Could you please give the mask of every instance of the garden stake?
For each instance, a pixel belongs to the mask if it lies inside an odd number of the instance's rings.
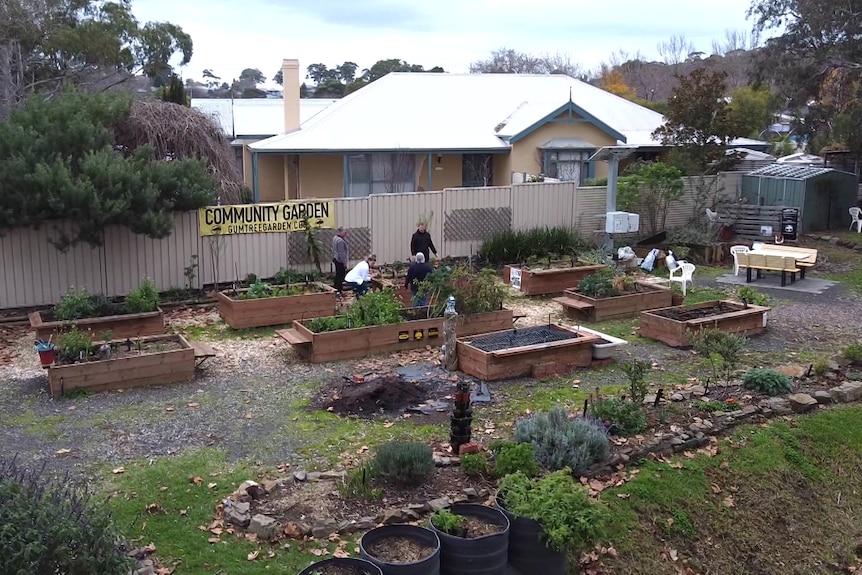
[[[811,375],[813,368],[813,364],[814,363],[810,364],[806,374],[806,377],[811,377]]]
[[[659,389],[657,392],[656,397],[653,404],[654,407],[658,407],[662,398],[664,393],[664,389]]]
[[[589,400],[589,398],[588,398],[584,400],[583,411],[582,417],[586,418],[588,410]]]

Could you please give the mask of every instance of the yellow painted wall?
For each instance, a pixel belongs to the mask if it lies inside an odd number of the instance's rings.
[[[285,200],[285,189],[284,164],[285,156],[277,155],[258,154],[258,176],[259,196],[260,202],[279,202]]]
[[[304,155],[299,157],[299,198],[332,198],[343,197],[343,155]]]
[[[578,138],[590,143],[597,149],[603,146],[616,145],[616,140],[595,126],[586,122],[568,123],[555,122],[546,124],[513,145],[511,155],[511,171],[532,174],[538,174],[542,172],[541,157],[538,148],[549,140],[555,138]],[[596,177],[604,177],[607,173],[607,164],[603,162],[598,162],[595,169]],[[559,117],[566,118],[565,114]]]
[[[251,152],[247,145],[243,144],[243,177],[245,185],[251,190],[253,186],[252,155]]]
[[[426,191],[438,191],[447,188],[460,187],[462,184],[462,154],[447,154],[440,155],[440,162],[438,163],[438,154],[431,154],[432,183],[430,190],[428,187],[428,167],[427,154],[417,155],[416,164],[422,166],[417,182],[417,189],[420,188]]]
[[[511,177],[512,169],[511,154],[507,153],[508,154],[496,154],[492,155],[492,180],[491,185],[496,186],[506,186],[511,184]]]

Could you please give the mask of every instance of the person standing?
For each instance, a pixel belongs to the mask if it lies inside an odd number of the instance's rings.
[[[405,286],[411,290],[412,298],[412,305],[420,307],[427,305],[427,294],[423,294],[419,296],[420,285],[433,270],[427,262],[423,253],[419,252],[415,254],[415,262],[411,263],[408,268],[405,280]]]
[[[349,262],[349,246],[346,239],[348,232],[343,226],[339,226],[336,233],[332,241],[332,259],[335,269],[334,287],[338,293],[342,292],[344,282],[347,271],[347,266]]]
[[[370,288],[372,274],[371,269],[376,266],[376,255],[371,254],[365,259],[357,263],[346,275],[343,282],[351,285],[357,298],[365,294]]]
[[[427,230],[425,222],[420,222],[416,232],[412,235],[410,245],[410,253],[412,257],[414,254],[423,253],[426,263],[430,261],[430,253],[434,253],[435,258],[439,258],[439,256],[430,234]]]

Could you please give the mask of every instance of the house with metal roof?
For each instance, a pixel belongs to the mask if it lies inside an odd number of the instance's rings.
[[[564,75],[391,73],[330,105],[306,121],[301,121],[298,60],[284,60],[284,133],[248,144],[245,149],[246,178],[257,202],[314,197],[361,197],[377,193],[410,192],[468,186],[509,185],[514,173],[541,174],[550,178],[581,183],[587,178],[607,175],[607,164],[589,160],[603,146],[627,145],[638,148],[631,158],[652,157],[665,148],[651,135],[663,122],[663,115],[589,84]],[[742,138],[731,144],[751,148],[764,148],[766,143]]]

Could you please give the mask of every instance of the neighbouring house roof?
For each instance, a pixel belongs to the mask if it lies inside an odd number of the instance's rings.
[[[738,147],[736,148],[731,148],[726,151],[726,155],[729,155],[733,153],[741,153],[745,160],[756,161],[775,161],[777,157],[768,153],[749,149],[742,147]]]
[[[815,165],[824,166],[824,160],[822,157],[802,152],[798,152],[777,159],[776,162],[783,164],[796,164]]]
[[[750,172],[748,176],[755,176],[781,178],[788,179],[804,180],[836,171],[831,168],[822,168],[802,166],[790,164],[772,164]]]
[[[300,131],[279,135],[251,144],[251,150],[262,152],[388,151],[393,150],[436,151],[507,151],[511,144],[560,114],[570,112],[592,123],[621,143],[643,146],[659,146],[650,134],[664,122],[661,114],[576,79],[561,75],[406,73],[392,73],[338,101],[302,124]],[[740,143],[763,143],[743,138]]]
[[[284,132],[284,99],[269,98],[241,99],[219,99],[197,98],[191,100],[191,106],[214,116],[228,136],[239,138],[252,136],[257,137],[268,137]],[[303,98],[300,102],[300,122],[304,123],[335,102],[335,99],[325,99]]]

